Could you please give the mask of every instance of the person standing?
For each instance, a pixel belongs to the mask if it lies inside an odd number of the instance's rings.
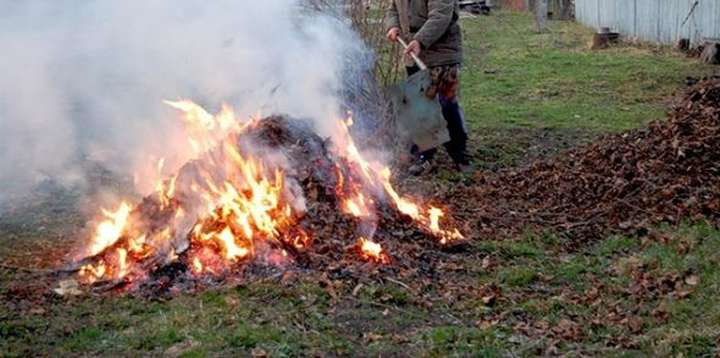
[[[409,43],[404,55],[416,54],[428,66],[431,74],[432,84],[427,96],[438,97],[451,139],[444,145],[458,170],[468,171],[470,163],[467,153],[467,135],[463,111],[459,103],[460,69],[463,60],[462,35],[459,20],[459,0],[394,0],[387,14],[387,38],[394,43],[399,37],[406,38]],[[433,159],[438,149],[431,149],[420,153],[415,146],[413,152],[418,161],[410,167],[411,174],[420,175],[433,169]],[[420,70],[415,64],[406,68],[408,77]]]

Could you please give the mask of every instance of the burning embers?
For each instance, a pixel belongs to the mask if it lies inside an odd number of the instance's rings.
[[[441,209],[417,203],[397,193],[391,183],[391,170],[375,161],[364,160],[349,132],[350,121],[338,121],[334,130],[332,151],[327,151],[325,143],[311,132],[288,139],[276,122],[256,119],[243,122],[236,119],[232,109],[225,106],[219,114],[212,115],[191,101],[166,103],[182,111],[188,128],[188,144],[195,159],[184,166],[173,176],[157,182],[155,192],[134,207],[123,201],[115,211],[103,211],[104,217],[86,251],[89,257],[81,262],[79,275],[87,283],[99,281],[141,282],[155,271],[176,262],[181,263],[192,276],[220,276],[260,257],[270,264],[291,261],[311,248],[314,241],[322,241],[324,237],[315,237],[306,222],[308,218],[308,201],[317,200],[318,193],[309,193],[312,182],[320,182],[319,186],[331,187],[328,191],[337,211],[358,223],[355,237],[344,238],[349,242],[355,242],[357,259],[380,264],[390,264],[390,254],[372,238],[378,227],[378,209],[389,204],[428,234],[437,237],[442,245],[463,237],[458,230],[443,230],[441,221],[445,215]],[[162,173],[165,163],[162,159],[156,166],[158,173]],[[258,133],[272,138],[259,138]]]
[[[385,251],[380,244],[376,243],[371,240],[364,238],[360,238],[358,242],[358,247],[360,248],[361,254],[363,258],[369,261],[378,263],[387,264],[390,262],[390,257]]]

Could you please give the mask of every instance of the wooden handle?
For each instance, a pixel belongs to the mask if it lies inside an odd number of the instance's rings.
[[[411,52],[411,56],[421,70],[425,70],[428,68],[425,64],[416,54],[412,53]],[[407,50],[409,46],[408,45],[402,38],[398,36],[397,39],[400,44]]]

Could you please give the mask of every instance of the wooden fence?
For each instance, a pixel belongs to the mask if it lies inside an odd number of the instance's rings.
[[[573,17],[573,4],[574,0],[546,0],[548,3],[548,9],[554,19],[569,19]],[[535,11],[536,0],[493,0],[492,4],[500,8],[518,11]]]

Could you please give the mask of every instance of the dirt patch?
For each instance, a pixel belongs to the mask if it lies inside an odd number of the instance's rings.
[[[476,152],[472,153],[475,165],[481,170],[498,171],[505,168],[523,166],[539,159],[553,156],[561,152],[586,143],[597,137],[597,133],[591,131],[578,129],[522,128],[513,128],[500,130],[488,129],[480,129],[478,135],[470,138],[470,148],[476,148]]]

